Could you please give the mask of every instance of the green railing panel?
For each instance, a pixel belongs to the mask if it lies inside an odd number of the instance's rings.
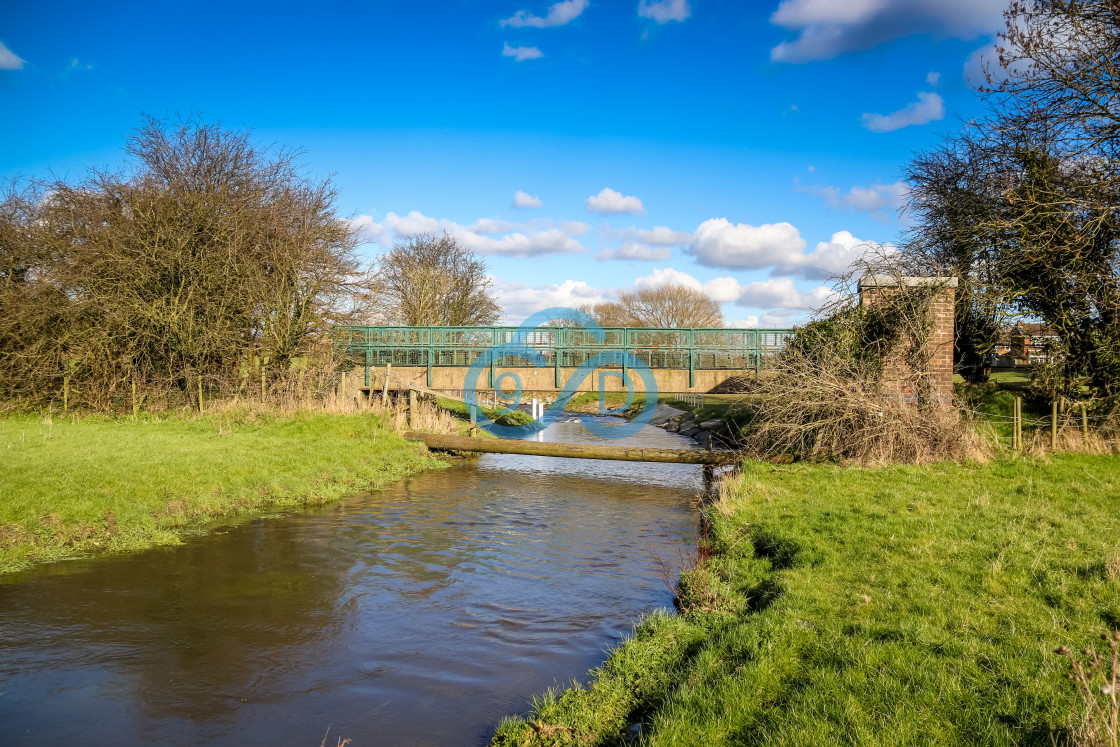
[[[611,365],[624,366],[623,351],[633,355],[651,367],[688,370],[694,375],[695,370],[761,370],[769,358],[781,351],[794,331],[790,329],[736,329],[714,328],[683,329],[605,328],[605,341],[599,342],[586,329],[569,327],[539,328],[526,334],[517,327],[406,327],[357,325],[335,328],[335,339],[338,346],[358,356],[368,366],[421,366],[430,367],[468,367],[482,353],[494,345],[507,344],[520,336],[524,344],[543,355],[558,377],[560,368],[579,366],[597,354],[616,352],[617,361]],[[516,366],[519,361],[510,358],[499,365]]]

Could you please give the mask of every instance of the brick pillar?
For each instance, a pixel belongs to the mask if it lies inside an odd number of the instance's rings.
[[[943,405],[951,407],[953,391],[953,357],[955,337],[955,293],[958,282],[956,278],[902,277],[869,275],[860,278],[859,289],[861,306],[875,303],[886,293],[904,292],[908,288],[928,286],[939,286],[939,290],[932,300],[931,311],[930,358],[928,369],[932,384]],[[904,390],[899,393],[912,396],[912,392]]]

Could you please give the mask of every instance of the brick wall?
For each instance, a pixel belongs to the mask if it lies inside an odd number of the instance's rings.
[[[877,303],[884,295],[902,292],[921,287],[935,285],[939,288],[931,303],[930,359],[925,371],[916,373],[925,376],[943,405],[948,406],[952,405],[954,334],[956,278],[935,278],[876,276],[866,276],[860,280],[859,289],[861,306]],[[889,355],[884,376],[885,389],[913,399],[914,394],[911,383],[914,379],[914,374],[902,360],[901,353],[893,361]]]

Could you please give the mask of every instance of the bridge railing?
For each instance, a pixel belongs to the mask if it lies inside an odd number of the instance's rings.
[[[579,367],[594,355],[616,353],[618,367],[627,368],[624,354],[629,353],[653,368],[690,370],[690,386],[694,384],[696,370],[754,370],[757,374],[766,364],[767,359],[781,351],[793,333],[792,329],[666,328],[604,328],[605,338],[601,343],[586,329],[569,327],[540,328],[527,332],[513,326],[467,327],[428,326],[418,327],[356,325],[336,328],[336,344],[364,361],[369,377],[369,367],[386,365],[427,367],[430,387],[432,367],[469,367],[487,348],[518,341],[541,354],[555,370],[559,387],[560,368]],[[532,365],[520,359],[509,358],[492,364],[507,367]]]

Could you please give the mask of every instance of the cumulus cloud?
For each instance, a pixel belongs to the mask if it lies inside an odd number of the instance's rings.
[[[576,308],[584,304],[596,304],[608,300],[610,292],[590,286],[587,282],[568,279],[558,284],[529,285],[521,282],[504,281],[497,278],[492,278],[494,291],[502,307],[508,323],[518,323],[537,311],[558,306]]]
[[[750,315],[743,319],[729,321],[726,326],[730,328],[750,328],[773,329],[787,329],[793,327],[794,323],[791,319],[791,315],[760,314],[762,315]]]
[[[825,286],[818,286],[805,291],[799,290],[791,278],[772,278],[767,280],[752,282],[742,286],[736,304],[748,308],[811,310],[818,309],[833,298],[834,291]]]
[[[926,81],[931,87],[935,87],[939,85],[941,74],[938,72],[931,72],[927,74]]]
[[[848,271],[854,263],[870,251],[878,253],[890,253],[896,250],[892,244],[881,244],[857,238],[848,231],[838,231],[833,234],[829,241],[819,242],[812,250],[797,257],[791,262],[773,267],[772,274],[797,276],[806,279],[825,280],[842,274]]]
[[[418,211],[412,210],[405,216],[400,216],[393,212],[388,213],[384,222],[397,236],[404,236],[421,233],[437,233],[446,228],[450,224],[427,216]]]
[[[619,214],[626,213],[641,215],[646,213],[641,200],[635,196],[626,196],[610,188],[604,188],[599,194],[588,198],[585,202],[585,208],[590,211],[602,214]]]
[[[516,28],[528,27],[541,28],[560,26],[567,24],[582,14],[589,4],[589,0],[564,0],[550,5],[545,16],[536,16],[525,10],[519,10],[511,17],[500,21],[501,25]]]
[[[757,226],[746,224],[733,224],[723,218],[705,220],[697,229],[689,251],[697,260],[699,264],[711,267],[727,267],[741,269],[761,269],[785,262],[800,253],[806,245],[797,228],[787,222]]]
[[[635,241],[627,241],[617,247],[599,252],[595,258],[600,261],[613,260],[661,261],[671,259],[673,251],[668,247],[657,247]]]
[[[795,40],[782,42],[771,50],[771,60],[794,63],[831,59],[847,52],[869,49],[892,40],[916,34],[929,34],[937,38],[958,38],[966,40],[997,31],[1003,27],[1002,14],[1007,4],[1006,0],[854,0],[842,3],[831,0],[783,0],[770,19],[773,24],[797,33]]]
[[[706,282],[702,282],[688,273],[671,268],[654,268],[650,275],[637,278],[634,283],[635,288],[646,288],[667,285],[680,285],[702,291],[715,301],[722,303],[736,301],[741,293],[741,287],[736,279],[728,276],[716,278]]]
[[[370,215],[362,215],[356,218],[347,221],[356,232],[359,239],[362,243],[374,243],[385,245],[390,242],[389,231],[385,226],[377,222]]]
[[[742,284],[731,276],[719,277],[704,283],[688,273],[671,268],[655,268],[651,274],[637,278],[633,286],[640,288],[669,284],[681,285],[703,291],[716,302],[733,302],[740,306],[770,310],[777,309],[809,310],[818,308],[832,298],[833,291],[825,286],[818,286],[804,291],[799,290],[791,278],[779,278]]]
[[[732,327],[790,327],[792,317],[803,317],[805,311],[819,308],[832,298],[833,291],[823,285],[799,289],[792,279],[785,278],[741,284],[734,277],[726,276],[703,282],[690,274],[670,267],[653,269],[650,274],[637,278],[629,288],[640,289],[670,284],[681,285],[701,291],[719,303],[732,303],[748,309],[757,309],[759,313],[728,323]],[[516,323],[536,312],[553,306],[578,307],[585,304],[595,304],[615,299],[621,288],[598,288],[583,281],[568,279],[560,283],[532,285],[521,282],[505,281],[492,276],[494,290],[505,312],[507,323]]]
[[[489,235],[506,233],[512,231],[517,225],[506,221],[484,218],[476,221],[468,230],[476,233]]]
[[[23,68],[25,64],[25,60],[21,59],[4,44],[0,41],[0,70],[19,70]]]
[[[689,0],[641,0],[638,10],[639,17],[649,18],[659,24],[663,24],[673,21],[682,22],[692,15]]]
[[[975,87],[988,84],[988,78],[990,74],[992,84],[1006,81],[1012,73],[1020,75],[1029,73],[1030,62],[1025,60],[1018,60],[1011,62],[1010,70],[1001,64],[997,41],[992,40],[970,54],[964,65],[963,74],[966,81]],[[1056,39],[1059,35],[1056,29],[1052,37]]]
[[[869,186],[854,185],[844,194],[836,186],[801,186],[799,181],[795,180],[795,190],[812,194],[821,198],[833,209],[866,213],[875,220],[885,224],[892,218],[898,216],[900,211],[906,204],[909,192],[907,185],[901,181],[890,184],[875,183]]]
[[[945,114],[945,110],[942,97],[934,92],[918,92],[918,102],[913,102],[902,109],[887,115],[872,113],[864,113],[861,119],[864,127],[870,131],[879,133],[892,131],[914,125],[922,125],[943,119]]]
[[[583,235],[589,232],[593,228],[589,224],[579,221],[563,221],[558,224],[560,229],[572,236],[576,236]]]
[[[504,42],[502,56],[511,57],[517,62],[533,59],[537,59],[543,57],[543,52],[538,48],[534,46],[519,46],[515,47]]]
[[[691,241],[693,237],[691,233],[678,231],[662,226],[656,226],[651,229],[639,229],[635,227],[629,227],[618,229],[613,228],[608,225],[603,225],[599,232],[603,237],[630,240],[635,240],[650,245],[667,247],[682,245]]]
[[[876,243],[856,238],[848,231],[835,232],[828,242],[820,242],[809,252],[803,251],[808,244],[796,228],[789,223],[767,224],[758,227],[745,224],[733,224],[723,218],[707,220],[699,226],[688,252],[695,256],[699,264],[711,267],[723,267],[746,270],[769,269],[772,276],[787,276],[808,279],[825,279],[844,272],[868,250],[885,248]],[[884,245],[888,251],[894,247]]]
[[[403,216],[389,212],[382,223],[378,223],[369,216],[360,216],[350,222],[360,231],[359,236],[365,241],[386,246],[394,239],[420,233],[446,233],[454,237],[466,248],[479,254],[523,257],[587,252],[585,248],[572,237],[590,227],[583,223],[566,224],[575,231],[550,226],[543,228],[492,219],[480,219],[468,227],[450,220],[433,218],[416,211],[412,211]]]
[[[519,209],[527,209],[543,207],[543,203],[539,197],[531,195],[521,190],[517,190],[512,203],[512,207]]]

